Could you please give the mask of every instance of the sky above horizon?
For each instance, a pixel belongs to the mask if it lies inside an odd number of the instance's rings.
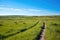
[[[47,15],[60,15],[60,0],[0,0],[0,15],[26,15],[35,16],[38,15],[36,16]]]

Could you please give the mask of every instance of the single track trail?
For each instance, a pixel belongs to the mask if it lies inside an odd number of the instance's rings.
[[[41,31],[40,38],[39,40],[45,40],[45,36],[46,26],[45,22],[43,22],[43,26]]]

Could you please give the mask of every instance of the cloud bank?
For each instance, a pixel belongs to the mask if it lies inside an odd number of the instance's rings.
[[[0,15],[26,15],[31,16],[35,16],[48,15],[57,15],[59,14],[55,13],[45,10],[41,10],[35,9],[27,9],[19,8],[21,9],[13,8],[8,8],[0,7]]]

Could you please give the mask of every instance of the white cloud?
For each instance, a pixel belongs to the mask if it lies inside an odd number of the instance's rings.
[[[51,14],[49,15],[56,14],[45,10],[32,9],[22,9],[10,8],[4,8],[0,7],[0,15],[47,15]]]

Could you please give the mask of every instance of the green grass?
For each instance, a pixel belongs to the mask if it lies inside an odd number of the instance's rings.
[[[47,25],[46,28],[45,36],[45,40],[60,40],[60,17],[59,19],[55,18],[56,19],[47,19],[46,24]]]
[[[36,39],[38,36],[41,30],[42,24],[44,20],[46,22],[46,32],[45,32],[45,40],[60,40],[60,16],[0,16],[0,38],[1,36],[5,36],[5,37],[9,35],[12,35],[12,36],[8,37],[3,40],[38,40]],[[35,26],[32,25],[36,24]],[[23,30],[22,32],[21,30]],[[24,30],[26,30],[24,31]],[[38,21],[39,21],[39,22]],[[38,22],[38,23],[37,22]],[[36,23],[37,23],[37,24]],[[13,35],[12,35],[13,34]]]
[[[41,29],[39,28],[41,26],[37,24],[37,26],[36,27],[31,27],[31,26],[33,26],[34,24],[36,24],[37,21],[39,20],[37,18],[32,18],[32,17],[30,17],[28,18],[28,17],[10,17],[8,16],[8,17],[0,17],[1,19],[0,19],[0,37],[2,35],[2,36],[5,36],[5,37],[13,34],[14,35],[6,38],[6,39],[3,40],[10,40],[11,37],[11,40],[15,40],[15,39],[18,40],[18,38],[20,38],[19,40],[22,39],[22,40],[25,39],[25,36],[27,34],[27,37],[26,37],[27,39],[26,40],[31,38],[34,39],[38,35],[39,32],[38,31],[41,31],[36,29]],[[16,34],[17,32],[21,31],[21,30],[28,29],[25,31],[24,32],[20,32],[20,33]],[[29,37],[29,33],[31,36]],[[34,37],[34,35],[37,35]],[[21,38],[23,36],[24,38]],[[33,32],[32,34],[31,32]],[[38,32],[37,34],[36,32]],[[16,34],[15,36],[14,34]],[[19,35],[21,35],[20,37]],[[17,38],[15,38],[17,36]],[[35,32],[35,31],[37,31]],[[31,27],[31,28],[30,27]],[[37,28],[36,28],[37,27]],[[28,38],[27,37],[28,37]],[[12,38],[13,38],[13,39]]]
[[[41,29],[40,25],[40,21],[38,24],[39,25],[37,25],[34,27],[30,29],[29,29],[26,31],[16,35],[6,39],[7,40],[35,40],[35,39],[39,33]]]
[[[20,20],[16,19],[15,21],[15,19],[11,20],[13,19],[9,20],[8,19],[2,20],[0,18],[0,25],[3,25],[1,26],[0,27],[0,34],[4,35],[5,33],[9,31],[14,32],[15,32],[22,29],[27,28],[28,28],[36,22],[36,20],[27,20],[29,19],[25,20],[26,19]],[[16,22],[16,23],[15,24],[15,22]],[[24,23],[25,23],[25,24],[24,25]]]

